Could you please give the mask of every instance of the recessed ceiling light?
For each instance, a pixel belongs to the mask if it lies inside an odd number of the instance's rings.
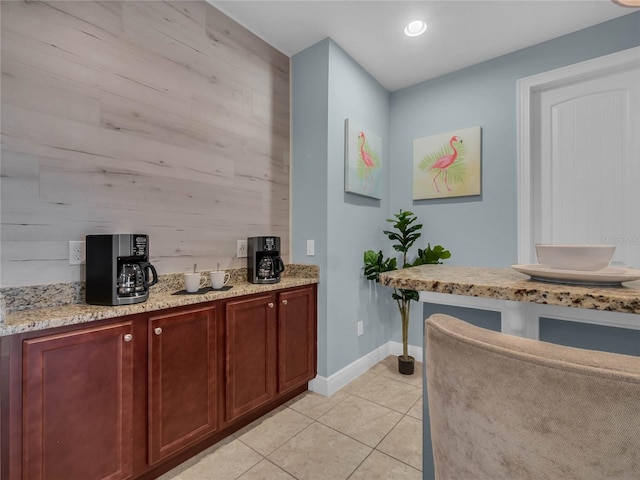
[[[409,23],[404,29],[405,35],[412,37],[418,36],[423,34],[427,30],[427,25],[424,21],[420,20],[416,20]]]

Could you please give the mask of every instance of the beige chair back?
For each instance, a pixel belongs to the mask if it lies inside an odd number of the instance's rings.
[[[428,400],[436,480],[499,480],[536,479],[553,480],[640,479],[640,357],[574,348],[507,335],[480,328],[446,315],[432,315],[425,323],[426,372]]]

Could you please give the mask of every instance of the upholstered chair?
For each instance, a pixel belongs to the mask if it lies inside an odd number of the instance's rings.
[[[536,479],[553,480],[640,479],[640,357],[580,349],[512,336],[480,328],[446,315],[432,315],[425,324],[426,373],[429,411],[436,480],[501,480]]]

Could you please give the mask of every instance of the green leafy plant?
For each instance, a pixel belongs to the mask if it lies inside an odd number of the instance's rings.
[[[404,268],[427,264],[439,264],[443,260],[451,257],[451,253],[439,245],[432,248],[428,243],[426,249],[418,249],[416,258],[410,263],[407,259],[409,251],[421,235],[422,224],[414,223],[418,220],[414,213],[400,209],[399,213],[394,214],[394,218],[385,220],[393,224],[393,230],[384,230],[383,232],[393,243],[393,249],[401,254],[401,268]],[[418,292],[414,290],[399,289],[394,287],[392,297],[396,301],[401,315],[402,325],[403,360],[408,361],[408,332],[411,301],[418,301],[419,297]],[[382,251],[376,252],[368,249],[364,254],[364,274],[367,279],[379,282],[381,273],[391,271],[398,270],[398,262],[396,257],[385,258]]]

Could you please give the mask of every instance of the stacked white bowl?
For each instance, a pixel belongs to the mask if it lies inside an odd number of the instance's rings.
[[[597,271],[608,267],[616,247],[608,245],[563,245],[535,244],[536,252],[539,263],[545,267],[555,269],[578,271]]]

